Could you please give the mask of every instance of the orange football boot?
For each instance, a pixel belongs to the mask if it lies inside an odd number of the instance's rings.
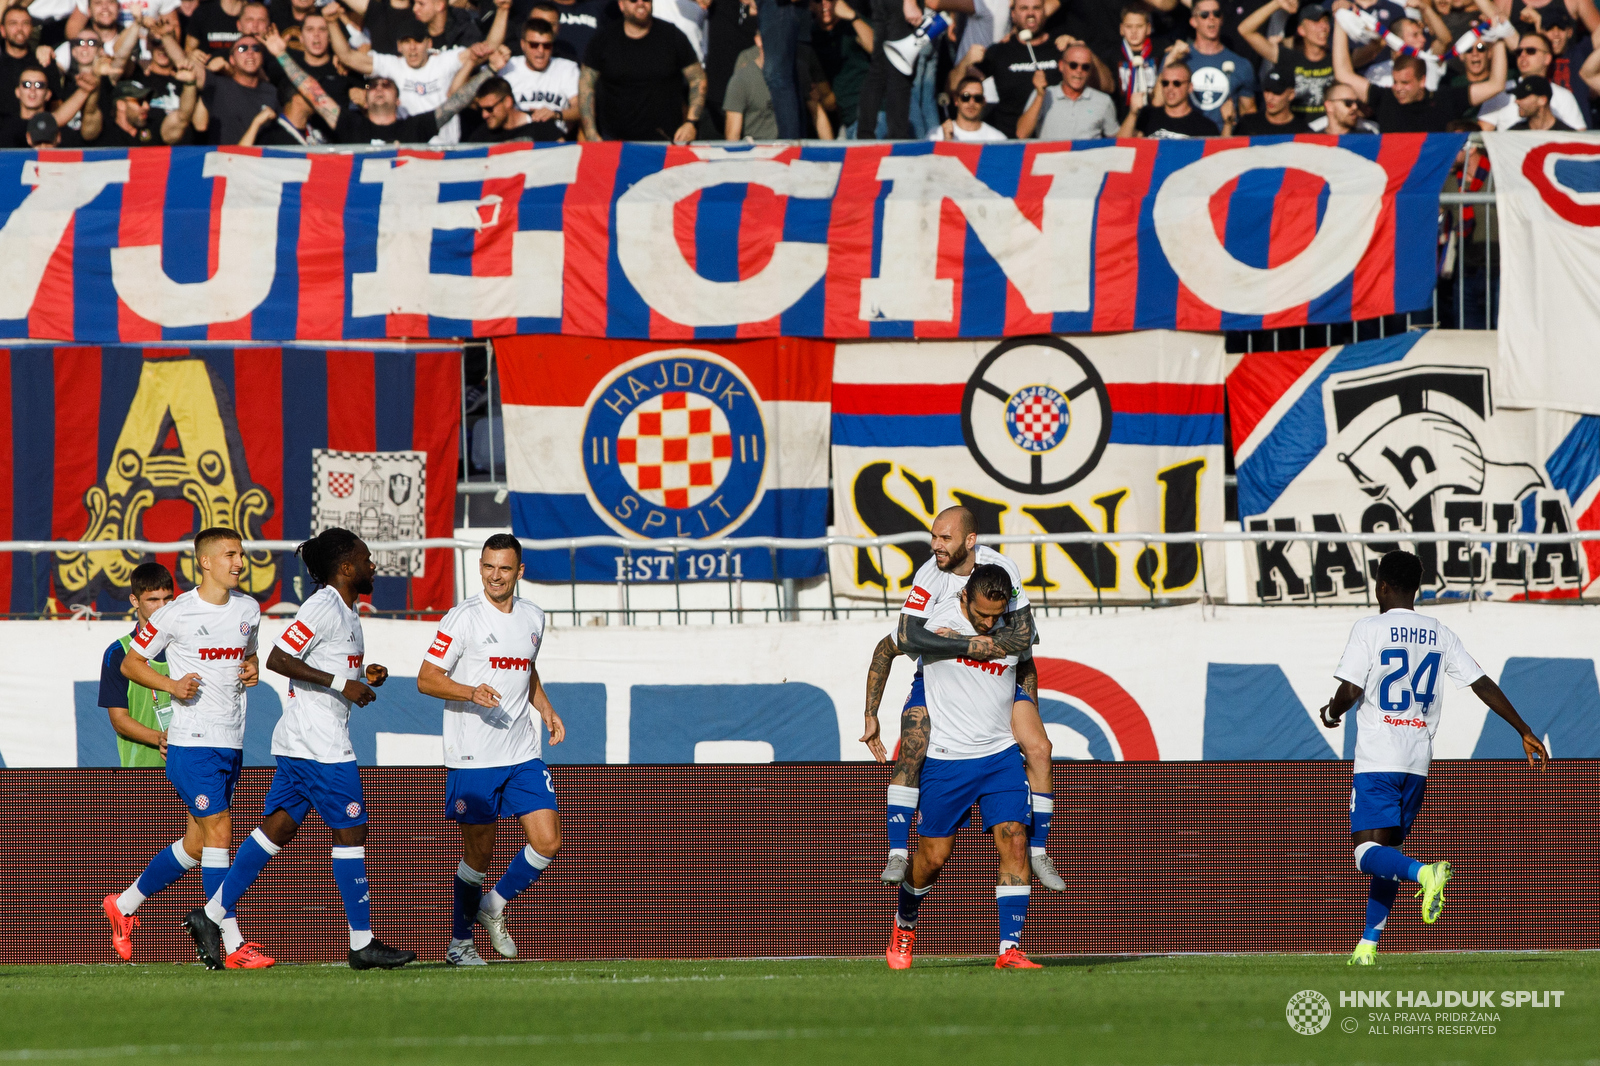
[[[1022,951],[1019,947],[1012,947],[999,956],[994,967],[1000,969],[1012,968],[1023,969],[1044,968],[1039,964],[1032,962]]]
[[[117,906],[118,894],[110,894],[103,899],[103,910],[112,928],[112,946],[118,957],[125,961],[131,961],[132,952],[131,937],[132,930],[139,927],[140,921],[136,915],[123,915]]]
[[[225,969],[260,969],[272,967],[275,963],[274,959],[265,955],[261,950],[261,945],[254,942],[246,942],[237,950],[227,956],[225,960]]]
[[[911,968],[916,935],[914,929],[901,928],[896,921],[885,955],[889,969],[900,970]]]

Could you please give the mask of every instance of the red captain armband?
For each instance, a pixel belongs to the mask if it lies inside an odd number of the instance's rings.
[[[437,658],[442,658],[447,652],[454,638],[439,630],[427,654]]]
[[[303,652],[314,634],[303,622],[297,620],[283,633],[283,640],[297,652]]]
[[[156,628],[148,622],[140,626],[132,641],[141,648],[148,648],[151,641],[157,632]]]
[[[922,610],[927,606],[931,593],[917,585],[908,597],[904,605],[905,610]]]

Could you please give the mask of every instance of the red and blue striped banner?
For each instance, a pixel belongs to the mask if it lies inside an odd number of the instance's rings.
[[[1463,139],[1461,134],[1028,143],[712,148],[617,143],[308,155],[255,148],[9,152],[0,157],[0,250],[11,271],[0,299],[0,335],[97,343],[170,343],[565,334],[625,339],[722,340],[784,336],[839,339],[987,337],[1157,329],[1255,329],[1369,318],[1427,308],[1435,282],[1437,197]]]
[[[217,346],[150,348],[27,345],[0,350],[0,436],[10,454],[0,465],[0,540],[184,540],[208,524],[234,526],[249,539],[295,540],[310,536],[315,515],[314,451],[365,454],[405,451],[426,453],[425,533],[444,538],[452,534],[461,411],[460,356],[456,349],[327,350],[301,347]],[[98,552],[83,554],[12,555],[0,563],[0,604],[14,614],[85,604],[117,614],[127,610],[127,573],[143,559],[132,552]],[[425,559],[423,577],[377,577],[371,603],[378,609],[446,610],[454,603],[454,564],[450,551],[431,551]],[[252,554],[242,587],[264,603],[305,598],[314,588],[293,555]],[[192,583],[188,556],[158,558],[177,574],[181,586]]]

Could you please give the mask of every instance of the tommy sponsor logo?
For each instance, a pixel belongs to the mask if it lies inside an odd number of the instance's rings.
[[[958,657],[955,661],[963,665],[997,676],[1002,675],[1007,668],[1005,664],[1001,662],[976,661]]]
[[[202,648],[197,650],[201,660],[218,660],[243,659],[243,648]]]
[[[1386,724],[1394,726],[1408,727],[1420,729],[1426,728],[1427,724],[1425,720],[1420,718],[1402,718],[1389,715],[1383,715],[1382,721]]]
[[[492,669],[528,671],[531,660],[526,658],[504,657],[491,656],[488,661]]]
[[[347,816],[354,817],[358,816],[361,811],[361,805],[356,802],[350,802],[345,808]]]
[[[303,622],[297,620],[283,635],[283,640],[297,652],[302,652],[314,635],[313,631],[308,628]]]
[[[930,592],[919,586],[915,586],[905,602],[905,609],[912,610],[920,610],[926,607],[931,597]]]
[[[196,797],[194,805],[198,809],[203,811],[209,809],[210,803],[209,798],[206,794],[201,794]]]
[[[440,631],[439,631],[429,649],[428,654],[437,657],[441,657],[446,654],[453,641],[452,637]]]
[[[134,638],[134,643],[138,644],[141,648],[147,648],[157,633],[157,628],[147,622],[140,627]]]
[[[363,664],[364,659],[364,655],[347,655],[347,663],[349,668],[354,669],[359,669]]]

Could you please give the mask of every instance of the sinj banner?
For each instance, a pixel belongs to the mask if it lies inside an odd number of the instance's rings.
[[[860,536],[926,531],[940,509],[959,504],[972,509],[983,534],[1217,530],[1223,521],[1223,340],[1215,335],[1155,331],[1111,336],[1035,336],[996,342],[897,342],[842,344],[836,349],[831,410],[835,532]],[[1008,546],[1034,602],[1193,598],[1222,589],[1222,551],[1204,553],[1193,545],[1147,545],[1135,540],[1108,545]],[[931,555],[926,540],[884,549],[834,548],[832,571],[836,596],[898,604],[910,590],[914,573]]]
[[[1594,506],[1600,475],[1600,416],[1501,407],[1504,366],[1493,331],[1431,331],[1326,349],[1247,354],[1227,378],[1236,457],[1239,515],[1246,530],[1394,532],[1394,539],[1371,545],[1268,541],[1247,552],[1250,598],[1263,603],[1368,602],[1381,552],[1400,546],[1416,552],[1424,563],[1423,597],[1561,598],[1578,596],[1599,571],[1589,548],[1572,544],[1423,543],[1407,540],[1406,531],[1556,532],[1600,528],[1600,509]]]

